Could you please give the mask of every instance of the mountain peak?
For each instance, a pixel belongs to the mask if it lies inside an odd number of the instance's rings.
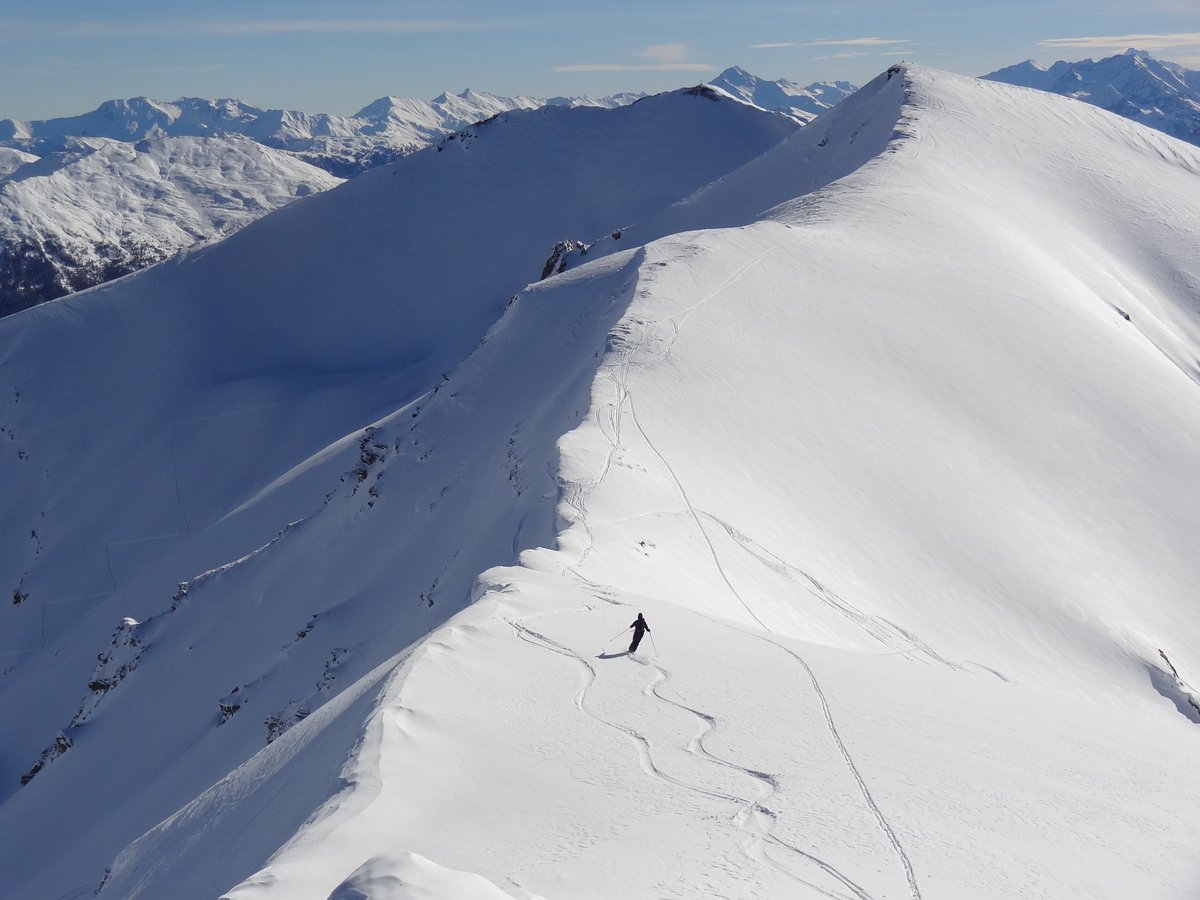
[[[786,115],[802,123],[809,121],[854,92],[858,88],[846,82],[820,82],[804,87],[795,82],[785,79],[770,81],[759,77],[739,66],[735,65],[726,69],[709,82],[738,99],[771,111]]]
[[[714,81],[719,79],[724,80],[733,80],[753,82],[760,80],[747,70],[738,65],[734,65],[721,72]]]

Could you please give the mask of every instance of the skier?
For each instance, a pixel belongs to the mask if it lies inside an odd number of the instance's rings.
[[[640,612],[635,620],[630,627],[634,629],[633,638],[628,652],[632,653],[636,651],[644,633],[651,630]]]

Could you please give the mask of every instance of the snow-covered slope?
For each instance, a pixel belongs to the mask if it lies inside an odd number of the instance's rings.
[[[1058,61],[1047,69],[1031,59],[983,76],[990,80],[1037,89],[1075,98],[1143,124],[1195,145],[1200,145],[1200,74],[1173,63],[1156,59],[1145,51],[1130,49],[1124,53],[1096,61],[1089,59],[1078,62]]]
[[[806,87],[784,79],[768,81],[752,74],[737,65],[727,69],[709,82],[744,101],[766,109],[788,115],[802,124],[809,122],[856,91],[858,86],[843,81],[829,82],[816,82]]]
[[[0,421],[9,436],[3,564],[23,598],[3,612],[6,648],[0,714],[18,726],[3,753],[0,862],[8,895],[43,898],[102,886],[100,897],[519,897],[1188,898],[1200,873],[1200,785],[1192,774],[1200,736],[1187,685],[1200,669],[1194,609],[1200,451],[1200,287],[1189,242],[1200,225],[1200,153],[1064,98],[897,66],[819,121],[780,141],[779,119],[703,90],[651,99],[622,110],[513,113],[432,150],[281,211],[200,254],[1,322]],[[535,248],[572,235],[593,246],[582,263],[504,298],[541,263]],[[637,657],[617,654],[638,609],[654,628]]]
[[[105,139],[69,139],[40,159],[23,153],[27,161],[0,178],[0,316],[142,269],[198,242],[224,236],[299,197],[328,189],[342,181],[317,168],[243,137],[218,138],[172,137],[128,143]]]

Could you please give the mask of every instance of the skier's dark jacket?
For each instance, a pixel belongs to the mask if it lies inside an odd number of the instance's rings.
[[[629,626],[635,630],[635,636],[640,637],[643,631],[651,631],[651,630],[641,614],[639,614],[637,619]]]

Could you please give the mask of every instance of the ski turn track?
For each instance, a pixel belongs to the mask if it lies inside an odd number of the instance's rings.
[[[828,730],[873,817],[889,842],[903,869],[912,900],[921,900],[921,894],[910,859],[896,835],[874,799],[836,726],[827,698],[811,666],[798,653],[763,635],[730,623],[723,623],[776,647],[794,658],[804,669],[819,701]],[[629,405],[632,418],[646,443],[660,460],[679,489],[680,495],[693,517],[710,550],[716,569],[732,595],[766,632],[771,631],[750,607],[732,583],[721,563],[716,549],[704,528],[699,514],[694,508],[674,470],[649,438],[637,417],[635,405],[630,397]],[[709,616],[703,616],[716,624],[723,624]]]
[[[912,900],[921,900],[921,894],[910,859],[896,835],[871,794],[858,768],[854,762],[835,724],[828,701],[812,668],[800,654],[762,635],[752,635],[775,646],[795,659],[805,670],[821,706],[828,729],[867,806],[871,811],[878,825],[887,838],[904,870]]]
[[[667,472],[710,553],[715,568],[734,599],[765,632],[771,631],[732,583],[721,562],[717,549],[705,528],[701,512],[693,505],[677,473],[649,436],[638,417],[632,389],[638,373],[668,358],[688,317],[742,279],[747,272],[771,254],[812,238],[806,230],[791,239],[767,248],[744,263],[716,287],[692,305],[657,322],[634,321],[641,336],[617,350],[617,363],[607,371],[615,390],[615,402],[609,404],[606,413],[608,428],[602,430],[609,444],[601,470],[586,483],[567,487],[567,504],[574,508],[589,540],[576,565],[563,568],[585,581],[575,569],[585,561],[594,546],[594,537],[587,521],[587,498],[601,486],[621,445],[621,426],[626,408],[643,441]],[[836,725],[827,698],[811,666],[799,654],[760,633],[704,616],[714,623],[729,626],[772,645],[795,659],[803,668],[819,702],[829,734],[866,805],[902,867],[912,900],[923,900],[910,858],[871,794]],[[635,742],[644,769],[650,774],[707,796],[747,806],[736,819],[739,828],[749,832],[745,823],[757,820],[753,813],[761,808],[762,797],[750,801],[717,793],[676,780],[655,767],[647,738],[629,727],[603,719],[586,707],[587,691],[597,676],[593,665],[577,653],[515,621],[508,621],[519,637],[528,642],[576,660],[584,669],[584,679],[573,701],[578,709],[609,727],[619,729]],[[796,852],[836,878],[860,900],[874,900],[866,891],[828,864],[780,840],[759,826],[763,840]],[[705,714],[675,703],[706,723],[691,744],[713,762],[733,767],[763,783],[763,774],[713,757],[702,750],[702,738],[716,726]],[[908,650],[919,649],[940,662],[953,666],[903,630],[883,622],[885,634],[907,637]],[[868,616],[836,602],[832,604],[886,646],[896,646],[867,625]],[[784,873],[827,896],[836,896],[786,871],[764,851],[763,859]],[[670,325],[670,335],[663,341],[657,334],[663,323]],[[672,703],[652,688],[647,688],[662,702]],[[650,358],[643,361],[635,357],[648,351]],[[726,530],[724,523],[707,516]]]
[[[743,819],[756,815],[764,815],[771,823],[761,836],[762,841],[789,851],[814,864],[846,886],[859,900],[868,900],[872,897],[866,890],[823,860],[780,838],[773,833],[778,818],[765,802],[778,791],[778,779],[773,775],[746,767],[713,754],[704,746],[704,740],[717,730],[717,720],[713,716],[663,695],[658,689],[670,679],[670,672],[657,663],[651,663],[658,676],[642,691],[647,695],[690,714],[703,722],[701,729],[685,748],[688,752],[711,763],[743,774],[761,783],[764,791],[753,801],[732,800],[746,804],[739,816],[739,827]],[[832,897],[821,888],[806,882],[801,882]],[[748,845],[746,854],[758,859],[751,853]]]
[[[723,623],[742,632],[772,645],[794,658],[804,669],[819,701],[828,730],[873,817],[889,842],[903,869],[912,900],[921,900],[921,894],[910,859],[873,797],[836,726],[827,698],[813,670],[804,658],[794,651],[763,635],[730,623]],[[660,460],[677,486],[681,497],[692,515],[709,548],[716,569],[732,595],[765,632],[771,631],[751,608],[732,583],[722,565],[716,549],[704,528],[699,514],[693,506],[675,472],[650,439],[638,420],[635,407],[630,397],[629,405],[632,418],[646,443]],[[716,624],[722,624],[712,617],[704,615]]]
[[[828,862],[774,835],[777,816],[765,803],[779,789],[776,777],[719,757],[709,752],[702,743],[718,727],[715,717],[661,694],[659,688],[670,678],[669,671],[652,662],[655,678],[642,690],[645,695],[694,716],[701,722],[700,730],[684,748],[687,753],[710,764],[726,768],[746,776],[761,785],[758,796],[748,799],[685,781],[663,770],[654,760],[649,738],[630,726],[604,718],[588,707],[587,694],[599,676],[595,666],[584,656],[524,624],[524,620],[506,619],[516,636],[530,644],[571,659],[581,668],[581,682],[571,701],[576,708],[605,726],[621,732],[634,744],[643,771],[680,789],[740,808],[730,821],[749,837],[741,851],[752,861],[770,867],[784,876],[832,900],[876,900],[869,892]],[[791,853],[830,876],[850,893],[827,889],[800,876],[772,857],[766,848],[772,846]]]

